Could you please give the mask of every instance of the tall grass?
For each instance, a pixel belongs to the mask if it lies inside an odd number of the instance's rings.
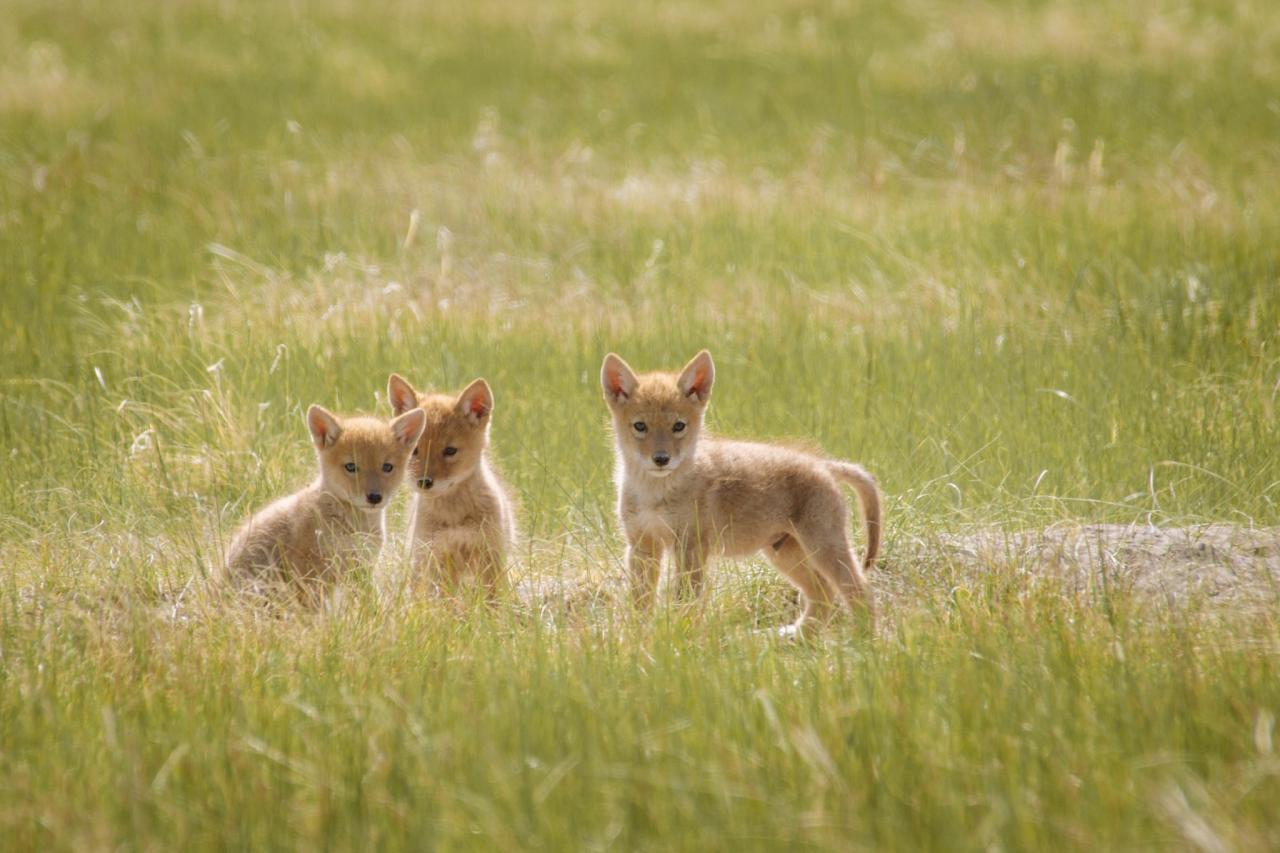
[[[637,3],[464,4],[9,2],[0,18],[0,413],[0,829],[15,847],[863,847],[1277,847],[1275,720],[1280,711],[1275,610],[1228,612],[1207,597],[1152,602],[1111,583],[1067,585],[1020,558],[975,572],[917,543],[976,526],[1019,529],[1085,521],[1276,525],[1280,304],[1274,187],[1280,179],[1280,20],[1265,2]],[[806,441],[874,469],[887,491],[888,556],[875,582],[885,606],[878,636],[858,642],[841,623],[815,648],[776,644],[768,629],[792,616],[785,586],[757,561],[717,566],[717,586],[699,611],[639,620],[618,593],[620,539],[612,518],[611,454],[596,376],[610,348],[640,367],[673,367],[708,345],[718,361],[711,427],[725,434]],[[523,597],[494,613],[399,597],[386,576],[357,580],[330,614],[263,613],[223,600],[203,582],[229,531],[252,508],[307,479],[312,462],[299,417],[308,403],[386,411],[379,392],[392,369],[427,387],[454,388],[481,374],[495,387],[494,452],[520,495],[525,540],[514,562]]]

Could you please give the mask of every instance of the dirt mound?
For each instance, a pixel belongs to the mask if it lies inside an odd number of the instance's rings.
[[[1041,530],[1016,532],[990,529],[962,534],[942,534],[929,540],[914,539],[905,550],[964,569],[979,571],[1004,566],[1030,574],[1055,577],[1081,588],[1098,588],[1099,584],[1133,593],[1137,597],[1179,603],[1198,601],[1231,609],[1273,606],[1280,602],[1280,528],[1249,528],[1226,524],[1179,527],[1098,524],[1081,526],[1060,525]]]

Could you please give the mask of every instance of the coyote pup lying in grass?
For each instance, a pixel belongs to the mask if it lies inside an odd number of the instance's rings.
[[[384,507],[404,477],[407,461],[425,426],[426,416],[422,410],[409,411],[389,423],[379,418],[360,416],[338,418],[320,406],[312,405],[305,416],[320,463],[319,477],[307,488],[277,500],[252,516],[231,540],[225,569],[229,580],[239,588],[285,584],[293,587],[304,602],[315,606],[334,581],[365,558],[375,558],[384,541]]]
[[[493,407],[493,394],[484,379],[476,379],[456,397],[446,394],[419,394],[407,380],[395,373],[388,379],[388,396],[397,414],[419,406],[426,412],[427,424],[410,461],[416,492],[409,533],[415,571],[437,581],[445,590],[457,590],[461,581],[478,580],[491,599],[497,596],[505,580],[506,554],[516,538],[514,504],[508,488],[488,459],[488,430]]]
[[[673,551],[680,596],[696,595],[702,589],[704,565],[710,553],[739,558],[762,550],[776,568],[804,594],[804,611],[786,633],[802,635],[825,624],[832,615],[834,603],[844,599],[853,609],[874,616],[873,598],[864,573],[873,567],[879,548],[881,516],[880,497],[874,478],[858,465],[779,446],[701,436],[702,421],[715,378],[712,356],[704,349],[678,375],[663,373],[636,374],[619,356],[611,353],[604,360],[601,376],[605,399],[612,413],[617,455],[618,513],[628,541],[627,561],[635,595],[643,605],[653,600],[664,552]],[[865,561],[859,566],[847,536],[849,513],[840,482],[855,488],[863,505],[867,539]]]

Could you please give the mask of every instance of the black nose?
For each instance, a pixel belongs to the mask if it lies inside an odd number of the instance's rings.
[[[370,504],[375,505],[381,502],[382,498],[381,494],[376,492],[372,492],[367,494],[367,499]]]
[[[670,462],[670,457],[668,454],[659,452],[654,454],[652,458],[655,464],[660,467],[664,467]]]
[[[424,489],[430,489],[433,484],[433,479],[428,477],[424,477],[418,481],[419,486]]]

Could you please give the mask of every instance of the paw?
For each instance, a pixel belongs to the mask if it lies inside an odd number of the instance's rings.
[[[807,643],[813,641],[817,633],[813,625],[799,622],[779,628],[774,632],[777,638],[785,642],[798,643]]]

